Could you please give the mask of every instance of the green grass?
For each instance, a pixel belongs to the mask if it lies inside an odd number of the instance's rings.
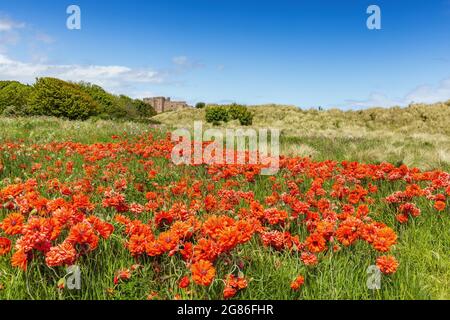
[[[330,251],[322,255],[319,265],[311,269],[304,266],[295,254],[276,252],[261,245],[257,236],[250,242],[234,251],[227,262],[225,258],[217,264],[218,277],[210,288],[192,288],[189,292],[178,288],[178,280],[188,272],[179,258],[165,256],[157,259],[144,258],[139,261],[142,267],[131,280],[116,287],[113,294],[108,293],[108,289],[114,287],[113,278],[117,270],[129,267],[136,262],[123,246],[125,238],[118,229],[108,241],[101,241],[98,249],[78,262],[82,276],[82,291],[58,290],[55,285],[66,275],[64,268],[47,268],[42,258],[34,260],[26,272],[10,267],[9,256],[0,257],[0,300],[11,299],[145,299],[152,291],[156,291],[160,299],[171,299],[177,294],[186,299],[218,299],[222,297],[223,284],[220,277],[235,270],[237,264],[243,263],[246,276],[251,279],[248,288],[238,294],[237,299],[450,299],[450,258],[448,251],[450,244],[450,217],[447,211],[439,216],[426,199],[418,202],[423,214],[405,226],[395,223],[393,210],[380,199],[405,186],[400,181],[393,184],[379,184],[380,191],[375,205],[371,208],[377,218],[395,229],[399,235],[399,241],[393,252],[400,262],[399,270],[393,276],[383,276],[381,290],[373,292],[366,288],[367,268],[374,264],[377,254],[366,244],[361,242],[355,246],[335,252]],[[0,151],[0,160],[7,169],[0,173],[0,190],[16,178],[26,179],[31,177],[29,172],[18,167],[20,163],[31,163],[43,158],[35,159],[31,146],[56,141],[71,141],[89,144],[100,142],[113,142],[112,136],[125,133],[131,137],[146,133],[164,136],[164,130],[154,129],[147,125],[129,122],[119,123],[108,121],[71,122],[49,118],[4,119],[0,120],[0,144],[24,139],[25,151],[17,160],[8,159],[6,150]],[[397,137],[401,152],[372,151],[393,140],[386,140],[386,134],[381,137],[368,136],[353,137],[341,135],[326,137],[314,134],[297,136],[283,135],[281,148],[286,152],[309,152],[314,160],[353,160],[367,162],[387,161],[397,164],[405,163],[405,157],[420,164],[423,160],[421,152],[434,152],[435,145],[412,139],[411,134]],[[161,184],[169,185],[178,182],[181,177],[189,176],[206,181],[208,177],[202,168],[182,168],[170,166],[166,160],[157,159],[156,164],[162,168],[156,180]],[[266,178],[258,176],[256,184],[247,184],[242,181],[242,190],[253,190],[259,201],[272,192]],[[130,159],[124,151],[116,161],[123,161],[137,178],[137,182],[145,182],[145,176],[140,176],[141,168],[136,159]],[[74,181],[83,176],[81,157],[74,156],[69,159],[75,161],[75,169],[72,175],[61,177],[65,182]],[[298,274],[305,274],[306,282],[300,293],[290,291],[289,285]],[[109,221],[114,217],[114,211],[97,207],[95,213]],[[448,162],[436,159],[427,166],[448,171],[450,167]],[[128,202],[142,202],[142,198],[131,190],[126,192]],[[63,151],[51,157],[68,160]],[[295,233],[305,237],[306,231],[299,226]],[[0,220],[6,215],[6,210],[0,208]],[[104,159],[98,165],[106,165],[112,159]],[[94,195],[93,201],[101,201],[100,197]],[[298,149],[305,144],[310,148]],[[441,135],[448,139],[448,132]],[[182,196],[177,200],[187,200]]]

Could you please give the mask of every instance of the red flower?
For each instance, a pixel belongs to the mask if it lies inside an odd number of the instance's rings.
[[[215,276],[216,272],[216,271],[211,262],[205,260],[201,260],[191,265],[192,278],[196,284],[205,286],[209,286],[212,282]]]
[[[179,288],[182,288],[183,289],[188,287],[190,283],[190,281],[189,277],[185,276],[180,280],[179,284]]]
[[[232,287],[226,286],[224,289],[223,293],[224,299],[228,299],[232,298],[236,295],[237,291],[237,290]]]
[[[22,231],[24,219],[23,215],[20,213],[11,213],[4,219],[2,223],[0,223],[0,228],[3,229],[6,234],[11,235],[17,235],[22,233]]]
[[[7,238],[0,237],[0,256],[5,255],[9,253],[11,249],[11,241]]]
[[[317,264],[318,262],[317,256],[311,253],[306,252],[302,252],[301,255],[301,259],[303,263],[307,266],[313,266]]]
[[[307,245],[309,251],[313,253],[317,253],[325,251],[326,247],[326,240],[321,234],[315,233],[309,236],[306,240],[306,247]]]
[[[128,269],[124,269],[116,272],[116,274],[114,278],[114,284],[116,285],[121,281],[125,281],[131,279],[131,271]]]
[[[389,227],[385,227],[377,230],[372,244],[374,248],[378,251],[382,252],[386,252],[390,250],[392,246],[396,244],[397,240],[397,236],[395,232],[390,228]]]
[[[291,289],[295,291],[298,291],[304,283],[304,277],[300,275],[291,283]]]
[[[434,208],[438,211],[443,211],[446,207],[446,203],[442,201],[436,201],[434,205]]]
[[[46,255],[46,262],[49,267],[61,266],[66,265],[72,265],[76,259],[77,254],[72,244],[66,241],[60,245],[52,248],[50,250]]]
[[[22,270],[26,271],[28,262],[28,257],[26,253],[22,250],[17,250],[13,255],[11,259],[11,264],[13,267],[17,267],[22,269]]]
[[[396,257],[390,256],[382,256],[377,259],[376,264],[380,271],[384,273],[385,274],[391,274],[395,273],[399,265],[399,264],[395,258]]]
[[[82,245],[86,245],[89,251],[95,250],[97,248],[99,239],[91,225],[85,222],[77,224],[71,228],[67,240],[69,243]]]

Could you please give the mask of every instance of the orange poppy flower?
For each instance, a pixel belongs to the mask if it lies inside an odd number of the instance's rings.
[[[190,283],[190,281],[189,277],[185,276],[180,280],[178,287],[183,289],[188,287]]]
[[[119,270],[116,274],[114,278],[114,283],[116,286],[119,282],[120,281],[125,281],[131,279],[131,271],[128,269],[122,269],[124,270]]]
[[[5,255],[10,252],[11,248],[11,242],[8,238],[0,237],[0,256]]]
[[[17,267],[25,271],[27,270],[28,258],[27,254],[22,250],[17,250],[13,255],[11,259],[11,264],[13,267]]]
[[[291,284],[291,289],[295,291],[298,291],[304,283],[305,280],[303,276],[299,275]]]
[[[382,256],[377,259],[376,264],[380,271],[384,273],[385,274],[392,274],[396,272],[399,265],[399,264],[395,258],[396,257],[390,256]]]
[[[322,252],[326,250],[326,241],[324,237],[320,234],[316,233],[312,233],[306,240],[306,247],[307,245],[309,251],[313,253],[317,253]]]
[[[302,252],[301,255],[300,259],[301,259],[303,263],[307,266],[313,266],[317,264],[318,262],[317,256],[311,253],[307,252]]]
[[[192,278],[196,284],[204,286],[209,286],[212,282],[215,276],[216,272],[216,271],[211,262],[209,261],[203,260],[199,260],[201,261],[196,262],[191,266]]]
[[[24,216],[20,213],[10,213],[0,224],[0,228],[4,230],[4,232],[8,235],[17,235],[22,233],[23,224],[24,220]]]
[[[436,201],[434,205],[434,208],[438,211],[443,211],[446,207],[446,206],[445,202],[441,201]]]
[[[376,235],[375,236],[372,244],[374,248],[378,251],[382,252],[386,252],[390,250],[392,246],[396,244],[397,240],[397,234],[392,229],[388,227],[384,227],[376,231]]]
[[[46,262],[49,267],[53,267],[73,264],[75,260],[77,255],[76,251],[73,246],[73,245],[66,241],[60,245],[52,248],[50,250],[46,255]]]

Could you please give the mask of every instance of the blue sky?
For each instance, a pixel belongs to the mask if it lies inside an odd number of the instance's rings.
[[[348,108],[375,106],[406,105],[411,102],[431,102],[450,99],[450,0],[418,1],[389,0],[304,1],[202,0],[132,0],[126,1],[0,0],[0,79],[13,79],[32,83],[36,76],[54,76],[73,81],[85,80],[97,83],[116,93],[123,93],[136,97],[162,95],[194,102],[200,101],[224,103],[233,101],[250,104],[271,103],[291,104],[306,108],[318,106]],[[82,30],[67,30],[66,25],[66,7],[76,3],[81,9]],[[367,7],[375,3],[381,8],[382,30],[370,30],[366,27]]]

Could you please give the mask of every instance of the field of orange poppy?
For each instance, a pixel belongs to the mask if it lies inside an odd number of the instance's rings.
[[[425,170],[387,162],[364,163],[342,159],[332,154],[327,160],[296,156],[281,156],[280,171],[274,176],[259,175],[260,165],[174,165],[170,158],[173,145],[168,131],[139,124],[106,122],[78,122],[41,118],[2,121],[0,144],[0,299],[444,299],[449,299],[450,275],[448,249],[450,245],[450,175],[446,166]]]

